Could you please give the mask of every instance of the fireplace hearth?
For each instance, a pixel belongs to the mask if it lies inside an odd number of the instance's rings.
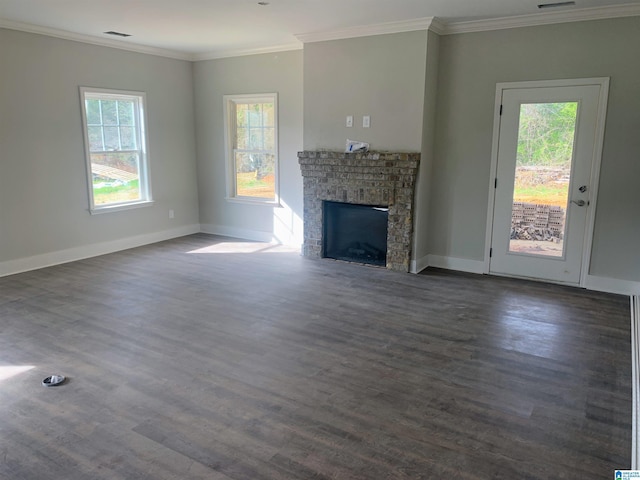
[[[326,243],[325,202],[332,202],[386,209],[386,256],[380,265],[385,265],[387,269],[408,272],[411,255],[413,230],[413,206],[415,185],[420,157],[419,153],[374,152],[355,153],[305,151],[298,153],[304,184],[304,236],[303,255],[315,258],[329,257],[331,244]],[[346,248],[347,253],[367,257],[384,248],[369,240],[351,240]]]

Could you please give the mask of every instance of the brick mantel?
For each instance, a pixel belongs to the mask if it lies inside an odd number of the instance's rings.
[[[419,153],[374,152],[362,153],[353,153],[304,151],[297,153],[303,177],[304,193],[304,235],[303,256],[322,258],[323,232],[323,201],[329,201],[388,207],[387,262],[386,267],[392,270],[408,272],[411,255],[413,227],[413,208],[415,185],[420,157]]]

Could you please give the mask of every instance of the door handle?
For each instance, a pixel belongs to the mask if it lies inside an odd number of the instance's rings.
[[[581,199],[579,200],[571,200],[571,202],[576,204],[578,206],[582,207],[588,204],[588,203]]]

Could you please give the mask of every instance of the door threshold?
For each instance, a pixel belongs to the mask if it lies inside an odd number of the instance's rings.
[[[581,283],[569,282],[565,282],[543,278],[531,277],[515,275],[505,273],[493,272],[489,272],[488,275],[496,276],[506,278],[511,278],[515,279],[532,281],[542,283],[552,284],[580,288],[586,288],[579,284]]]

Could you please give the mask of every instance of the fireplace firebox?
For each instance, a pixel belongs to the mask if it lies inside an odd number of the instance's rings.
[[[388,207],[353,204],[339,202],[325,201],[323,205],[323,226],[324,230],[323,239],[323,257],[374,265],[386,266],[388,213]]]

